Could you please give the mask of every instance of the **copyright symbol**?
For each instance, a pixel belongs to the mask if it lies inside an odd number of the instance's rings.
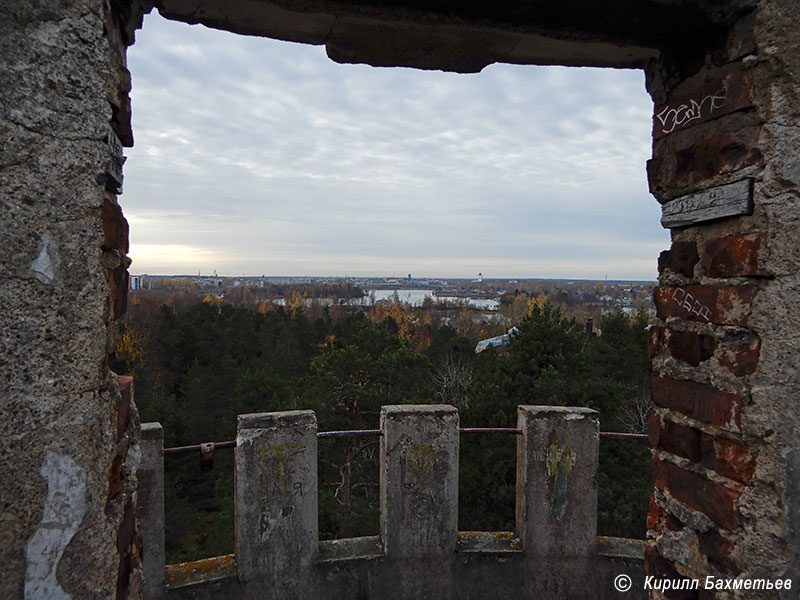
[[[628,575],[622,574],[616,577],[614,581],[614,586],[617,591],[622,592],[626,592],[630,590],[632,583],[631,579]]]

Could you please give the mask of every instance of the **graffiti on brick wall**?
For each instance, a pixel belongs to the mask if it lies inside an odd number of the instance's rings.
[[[722,107],[725,101],[725,91],[705,95],[699,100],[691,99],[686,103],[682,103],[676,107],[667,106],[659,113],[656,116],[662,127],[662,133],[667,134],[693,121],[710,116],[714,111]]]
[[[710,308],[703,304],[696,298],[681,288],[675,288],[675,289],[672,295],[672,301],[692,314],[694,314],[707,321],[710,321]]]

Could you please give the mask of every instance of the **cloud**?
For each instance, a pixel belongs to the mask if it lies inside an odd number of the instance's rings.
[[[488,276],[581,276],[607,272],[615,278],[655,278],[657,250],[668,245],[668,236],[659,225],[659,207],[647,190],[644,165],[650,154],[650,101],[640,72],[495,64],[473,75],[334,64],[321,48],[248,37],[168,21],[150,14],[129,53],[136,146],[127,152],[123,206],[132,226],[133,272],[165,272],[172,268],[236,274],[341,274],[421,271],[440,276],[471,276],[479,270]],[[185,263],[153,249],[173,246],[188,248]]]

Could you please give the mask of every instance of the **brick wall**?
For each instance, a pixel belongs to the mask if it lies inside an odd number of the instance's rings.
[[[658,577],[792,577],[797,590],[796,561],[789,546],[792,495],[788,494],[786,452],[798,444],[791,425],[796,411],[789,400],[798,376],[786,370],[798,361],[776,360],[776,354],[789,351],[779,339],[795,325],[794,321],[781,322],[788,296],[782,288],[792,279],[797,267],[775,259],[793,243],[785,219],[795,219],[796,199],[781,207],[774,201],[779,194],[796,193],[797,182],[783,180],[776,190],[775,171],[793,153],[785,148],[796,136],[775,125],[795,118],[777,93],[791,94],[793,70],[787,68],[786,45],[789,41],[776,24],[797,17],[797,8],[787,9],[785,3],[764,1],[756,10],[732,22],[727,36],[710,43],[705,55],[679,59],[666,54],[648,68],[648,87],[654,99],[653,156],[647,167],[651,190],[661,204],[692,193],[749,178],[753,180],[753,213],[672,229],[672,247],[659,256],[659,285],[654,292],[658,322],[650,329],[650,353],[655,371],[651,386],[655,410],[650,422],[655,488],[647,527],[653,543],[646,556],[647,572]],[[666,597],[734,598],[736,593],[699,590],[687,597],[686,591],[667,591]],[[776,590],[746,597],[790,597]]]

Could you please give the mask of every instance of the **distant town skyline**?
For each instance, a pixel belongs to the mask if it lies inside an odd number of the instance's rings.
[[[657,254],[669,245],[669,234],[659,226],[660,207],[647,190],[645,162],[650,156],[651,101],[645,92],[642,72],[494,64],[475,75],[333,64],[322,48],[242,36],[164,20],[153,11],[129,52],[135,146],[126,150],[124,194],[119,198],[131,226],[131,272],[170,275],[219,272],[220,276],[395,276],[436,277],[535,278],[655,280]]]
[[[213,273],[180,273],[168,274],[137,272],[131,272],[132,277],[145,277],[171,279],[169,278],[214,279],[248,279],[283,280],[287,282],[307,280],[351,280],[355,281],[372,280],[382,280],[387,282],[397,280],[401,283],[429,282],[444,281],[472,281],[476,282],[495,281],[528,281],[532,280],[551,281],[604,281],[610,283],[636,282],[657,283],[657,278],[649,279],[612,279],[605,277],[597,279],[549,277],[485,277],[479,278],[475,276],[458,277],[440,276],[424,276],[408,278],[408,274],[404,275],[390,274],[364,275],[359,276],[351,275],[318,275],[296,274],[281,275],[271,274],[252,275]]]

